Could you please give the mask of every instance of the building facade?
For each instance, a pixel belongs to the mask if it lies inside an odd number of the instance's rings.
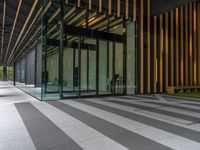
[[[153,4],[151,0],[69,0],[43,0],[40,7],[33,17],[35,29],[30,39],[31,47],[25,47],[24,51],[13,61],[14,65],[14,81],[15,85],[41,100],[53,100],[65,98],[72,98],[98,96],[121,95],[148,94],[159,93],[173,93],[179,91],[198,90],[200,87],[200,3],[196,1],[188,3],[176,8],[172,8],[166,12],[154,13]]]

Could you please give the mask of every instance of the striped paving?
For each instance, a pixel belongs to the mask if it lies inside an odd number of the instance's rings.
[[[178,150],[200,150],[200,129],[198,105],[192,105],[195,103],[200,105],[197,101],[187,101],[178,99],[173,101],[161,101],[152,95],[148,96],[129,96],[93,98],[82,99],[41,102],[37,100],[30,100],[30,97],[25,94],[21,96],[28,99],[22,99],[21,101],[17,101],[6,103],[2,98],[3,105],[0,104],[0,150],[74,150],[129,150],[169,150],[173,149]],[[18,93],[16,89],[16,94]]]

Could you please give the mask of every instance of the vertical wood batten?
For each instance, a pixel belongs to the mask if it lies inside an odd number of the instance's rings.
[[[144,27],[143,18],[144,20],[143,16],[144,18],[143,13],[143,0],[140,0],[140,93],[144,93],[144,36],[143,29]]]
[[[193,37],[194,35],[193,40],[193,46],[194,44],[193,49],[193,54],[194,58],[193,56],[194,60],[193,64],[194,66],[194,84],[196,87],[197,83],[197,19],[196,10],[197,12],[196,7],[196,0],[194,0],[193,11]]]
[[[102,13],[102,0],[99,0],[99,13]]]
[[[77,7],[80,7],[81,1],[82,0],[77,0]]]
[[[170,56],[171,64],[170,63],[171,67],[171,85],[173,88],[174,84],[174,12],[172,9],[171,13],[171,17],[170,21],[171,27],[171,41],[170,46],[171,44],[170,48],[171,46],[171,51],[170,54],[171,52]]]
[[[198,85],[200,85],[200,4],[198,4],[198,18],[197,16],[198,20]]]
[[[129,17],[129,0],[126,0],[126,6],[125,10],[126,9],[125,15],[126,21]]]
[[[111,15],[112,11],[112,0],[108,0],[108,15]]]
[[[168,57],[169,54],[168,49],[169,48],[168,45],[169,47],[168,43],[169,45],[168,39],[169,41],[168,36],[168,31],[169,33],[168,28],[168,17],[169,19],[168,11],[165,15],[165,66],[166,64],[165,69],[166,78],[165,81],[165,87],[166,91],[168,87],[169,75],[168,77],[169,71],[168,67],[169,69],[168,62],[169,64],[168,59],[169,55]]]
[[[89,0],[89,7],[88,7],[90,11],[92,8],[92,0]]]
[[[180,30],[181,34],[180,41],[180,75],[181,73],[180,77],[181,77],[180,81],[181,81],[180,85],[183,86],[184,86],[184,42],[183,44],[184,37],[184,31],[183,24],[184,26],[183,17],[183,7],[181,7],[180,10]]]
[[[193,35],[192,24],[193,24],[192,21],[193,20],[192,17],[193,19],[192,15],[193,17],[192,12],[192,3],[190,3],[189,6],[189,29],[190,27],[189,36],[189,59],[190,57],[189,62],[189,67],[190,71],[189,69],[190,82],[190,86],[194,85],[193,84],[193,67],[192,62],[193,64],[193,57],[192,59],[193,55],[193,51],[192,53],[193,49],[193,40],[192,33]]]
[[[150,8],[151,3],[150,5],[151,1],[149,0],[147,0],[147,93],[150,93],[151,85],[151,73],[150,71],[151,67],[150,63],[151,64],[150,54],[151,48],[151,40],[150,42],[151,38],[150,40],[151,34],[151,30],[150,32],[151,26],[151,20],[150,22],[151,18],[150,19],[151,15]]]
[[[160,15],[160,60],[159,58],[160,62],[159,60],[160,70],[160,74],[159,72],[160,80],[160,87],[159,87],[161,94],[163,91],[163,15]]]
[[[179,86],[179,10],[177,7],[175,13],[176,11],[176,58],[175,56],[176,60],[176,86]]]
[[[188,49],[189,51],[188,46],[188,34],[189,36],[188,31],[188,5],[186,5],[185,8],[185,86],[188,86],[189,84],[189,78],[188,73],[189,75],[188,68]]]
[[[137,5],[136,0],[133,0],[133,21],[136,21],[136,10],[137,12],[136,8],[137,9],[136,3]]]
[[[121,0],[117,0],[117,16],[119,19],[121,12]]]
[[[157,16],[154,16],[154,93],[158,92],[157,91]]]

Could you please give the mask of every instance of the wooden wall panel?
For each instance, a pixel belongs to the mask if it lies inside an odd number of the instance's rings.
[[[189,56],[188,55],[189,50],[188,47],[189,49],[188,44],[188,38],[189,40],[188,35],[189,35],[188,32],[188,14],[189,16],[188,9],[188,5],[186,5],[185,8],[185,86],[188,86],[189,84],[189,74],[188,76],[189,72],[188,68],[189,64],[188,66],[188,60]]]
[[[168,23],[169,17],[168,13],[169,12],[165,13],[165,78],[166,76],[165,81],[165,89],[169,88],[168,87],[169,75],[168,77],[169,73],[168,74],[169,71],[169,65],[168,67],[169,60],[168,62],[169,56],[169,40],[168,42],[169,38],[169,27]]]
[[[159,57],[159,61],[160,59],[159,64],[160,67],[159,68],[159,78],[160,76],[159,80],[160,78],[159,83],[160,83],[159,90],[162,94],[163,90],[163,15],[160,15],[160,50],[159,54],[160,52]]]
[[[149,0],[147,0],[147,93],[150,93],[151,85],[151,74],[150,69],[151,71],[151,64],[150,66],[151,62],[150,54],[151,52],[151,20],[150,22],[151,18],[151,11],[150,13],[151,7],[150,9],[151,1]]]
[[[175,15],[176,21],[176,44],[175,42],[176,46],[176,50],[174,51],[176,51],[175,58],[176,69],[174,70],[176,70],[175,75],[176,73],[176,86],[179,86],[179,10],[180,9],[176,8],[175,13],[176,17]]]
[[[181,7],[180,10],[180,37],[181,35],[180,40],[180,85],[183,86],[184,86],[184,42],[183,44],[184,40],[184,29],[183,14],[183,7]]]
[[[157,93],[157,16],[154,16],[154,93]]]
[[[171,13],[170,24],[170,29],[171,35],[170,39],[171,37],[170,46],[171,52],[170,50],[170,55],[171,65],[170,63],[171,67],[171,76],[170,74],[171,78],[170,77],[171,81],[171,86],[174,86],[174,12],[172,9]]]

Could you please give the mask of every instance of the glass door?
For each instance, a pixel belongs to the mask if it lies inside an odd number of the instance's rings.
[[[68,36],[67,38],[68,40],[68,44],[64,47],[63,56],[63,71],[62,94],[63,97],[78,97],[79,95],[79,67],[79,46],[78,48],[79,42],[79,37],[72,36]]]
[[[81,64],[80,71],[80,96],[83,96],[96,95],[97,84],[96,79],[97,81],[96,71],[97,67],[96,69],[97,58],[96,60],[97,50],[97,40],[95,39],[90,38],[86,37],[81,37],[81,56],[80,60]]]

